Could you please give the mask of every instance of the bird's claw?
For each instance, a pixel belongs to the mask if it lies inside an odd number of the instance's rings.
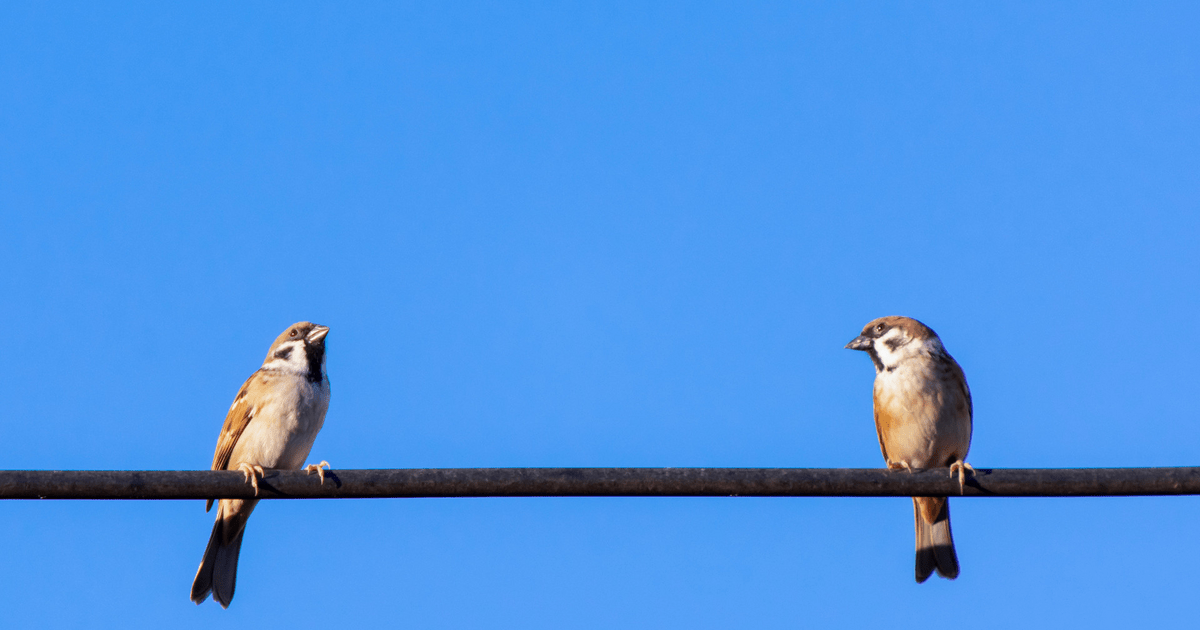
[[[907,462],[901,461],[893,461],[887,463],[888,469],[893,470],[903,470],[908,472],[912,472],[912,468]]]
[[[956,472],[958,473],[958,477],[960,488],[960,495],[964,493],[965,487],[965,478],[968,473],[972,476],[974,476],[975,470],[971,465],[964,461],[960,460],[951,464],[949,468],[951,478],[953,478]]]
[[[263,467],[259,465],[254,465],[244,462],[238,465],[238,470],[243,473],[246,482],[250,483],[254,489],[255,496],[257,496],[259,491],[258,483],[258,479],[266,475]]]
[[[331,466],[328,462],[323,460],[318,464],[310,464],[304,469],[306,473],[310,475],[314,473],[318,474],[322,486],[324,482],[325,470],[331,468]]]

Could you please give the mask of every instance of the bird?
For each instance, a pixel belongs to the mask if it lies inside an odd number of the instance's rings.
[[[258,481],[268,469],[301,469],[324,422],[330,399],[330,385],[325,368],[325,338],[330,328],[304,321],[288,327],[271,345],[263,365],[247,379],[238,392],[228,412],[218,440],[211,468],[215,470],[239,470],[258,495]],[[203,603],[210,594],[224,608],[228,608],[234,594],[238,559],[247,521],[259,500],[255,499],[220,499],[210,539],[192,585],[190,599],[197,604]],[[303,468],[310,474],[317,473],[323,484],[328,461]],[[206,512],[211,509],[214,499],[206,502]]]
[[[961,491],[967,474],[975,471],[965,460],[971,442],[973,415],[971,395],[963,370],[947,351],[938,335],[923,323],[909,317],[890,316],[871,320],[845,348],[867,352],[876,370],[873,401],[875,422],[879,444],[888,468],[905,470],[949,467],[952,478],[957,471]],[[915,578],[921,584],[935,571],[944,578],[955,579],[960,571],[951,531],[948,501],[946,497],[913,497],[916,544]]]

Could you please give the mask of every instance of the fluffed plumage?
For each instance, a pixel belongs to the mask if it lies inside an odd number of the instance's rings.
[[[329,383],[324,367],[326,327],[300,321],[283,332],[271,346],[262,367],[243,384],[229,410],[214,453],[212,470],[241,470],[257,490],[257,477],[266,469],[301,469],[324,420],[330,397]],[[257,504],[257,499],[221,499],[213,530],[191,590],[191,600],[199,605],[211,594],[224,607],[228,607],[235,590],[238,559],[247,520]],[[308,466],[310,472],[320,471],[320,467]],[[214,501],[210,499],[205,506],[208,512]]]
[[[960,481],[970,467],[965,461],[972,434],[973,411],[970,392],[961,368],[947,352],[937,334],[919,321],[905,317],[891,316],[872,320],[846,348],[867,351],[875,366],[874,417],[881,451],[889,468],[908,469],[948,467],[959,471]],[[922,583],[936,570],[940,576],[952,579],[959,575],[959,566],[951,533],[948,500],[942,497],[913,497],[916,540],[915,578]]]

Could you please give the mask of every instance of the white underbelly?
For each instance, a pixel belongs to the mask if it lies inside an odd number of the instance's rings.
[[[948,460],[965,459],[970,440],[970,418],[959,418],[954,410],[936,390],[937,385],[929,375],[916,370],[902,369],[891,372],[882,372],[877,376],[876,391],[877,402],[888,406],[892,420],[885,435],[881,439],[890,462],[905,464],[913,468],[939,467],[948,465]]]
[[[328,407],[328,389],[305,384],[299,388],[283,388],[287,391],[275,399],[264,401],[262,409],[256,409],[253,416],[235,445],[226,469],[236,469],[242,462],[271,469],[298,469],[303,465],[323,424],[325,414]]]
[[[892,428],[888,437],[887,450],[890,459],[895,462],[901,462],[913,468],[924,468],[936,465],[939,442],[933,422],[914,421],[897,425]]]
[[[243,462],[261,466],[265,468],[288,469],[300,468],[307,457],[315,440],[316,431],[304,431],[297,427],[287,430],[251,422],[239,440],[230,459],[230,468],[235,468]]]

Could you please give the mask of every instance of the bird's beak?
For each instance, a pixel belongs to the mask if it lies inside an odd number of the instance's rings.
[[[323,340],[329,331],[329,327],[317,325],[306,335],[306,340],[311,343]]]
[[[843,347],[847,349],[866,351],[872,347],[872,343],[870,339],[861,335],[852,340]]]

